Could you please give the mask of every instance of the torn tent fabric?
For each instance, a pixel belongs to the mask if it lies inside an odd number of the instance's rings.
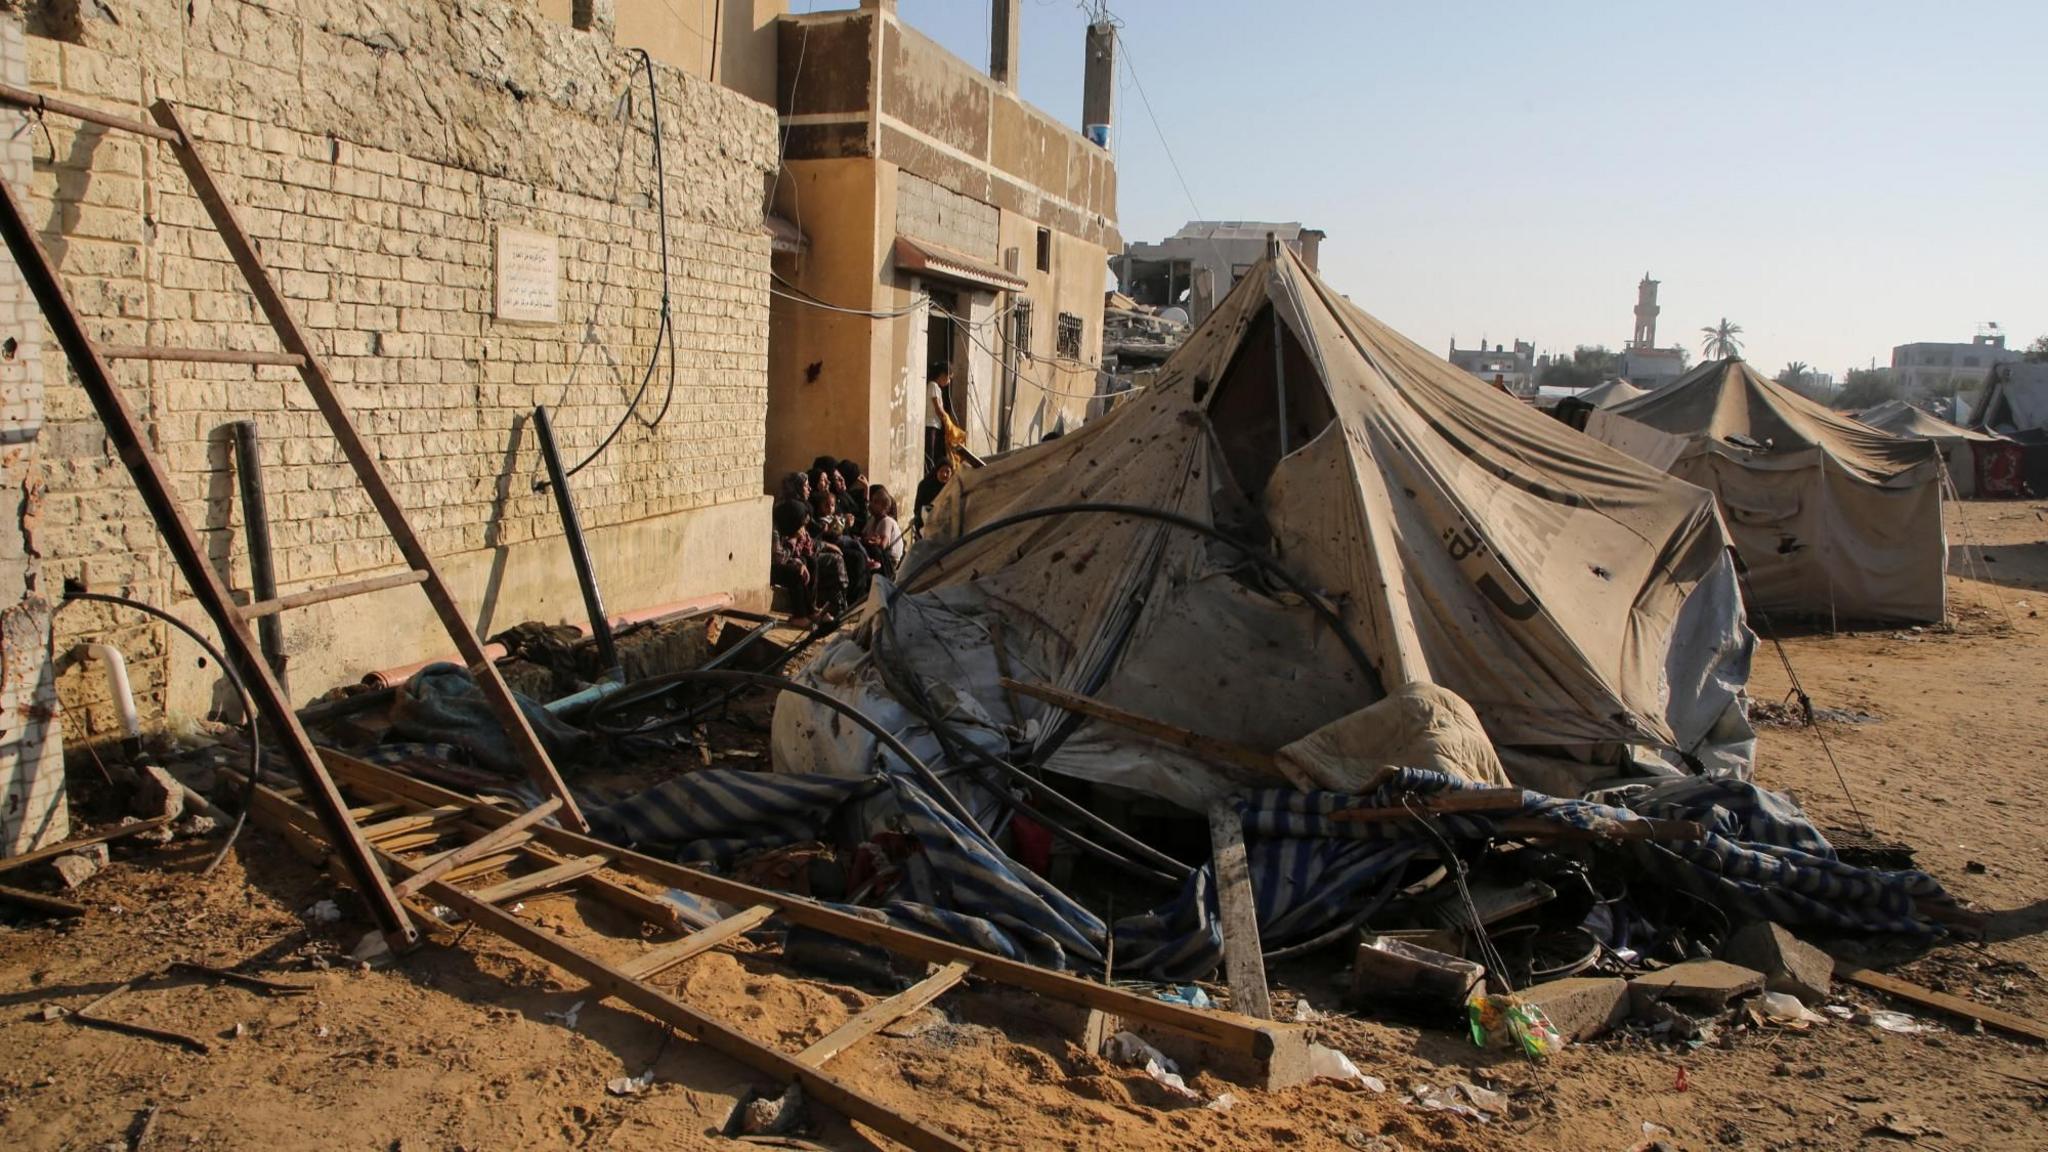
[[[1746,773],[1754,745],[1739,703],[1752,648],[1721,520],[1710,495],[1586,438],[1447,364],[1358,310],[1283,249],[1253,269],[1161,369],[1155,384],[1074,432],[962,474],[941,497],[909,562],[917,583],[835,645],[806,681],[879,717],[900,736],[921,730],[919,693],[950,701],[947,723],[964,738],[1042,771],[1167,800],[1193,811],[1242,787],[1280,782],[1221,771],[1214,762],[1001,689],[1001,676],[1049,684],[1182,729],[1273,752],[1409,683],[1438,686],[1467,702],[1512,773],[1516,751],[1542,756],[1551,771],[1522,783],[1572,795],[1617,776],[1687,772]],[[860,775],[873,765],[873,745],[814,703],[786,694],[776,705],[774,753],[777,771]],[[1009,515],[1083,502],[1139,505],[1211,525],[1316,591],[1345,633],[1234,546],[1152,519],[1094,511],[1035,519],[971,541],[920,570],[941,546]]]
[[[770,776],[722,768],[689,774],[605,806],[585,809],[598,836],[700,865],[727,865],[740,850],[824,837],[845,819],[862,824],[862,813],[844,810],[887,795],[918,850],[869,916],[996,954],[1049,967],[1100,970],[1110,930],[1102,920],[1005,855],[989,838],[947,814],[907,773],[863,778]],[[1739,920],[1768,919],[1791,926],[1926,935],[1939,930],[1916,910],[1916,902],[1946,899],[1937,882],[1923,873],[1870,871],[1839,862],[1821,834],[1786,797],[1726,778],[1670,780],[1630,787],[1626,807],[1523,791],[1519,814],[1586,831],[1650,817],[1699,820],[1710,833],[1699,843],[1628,842],[1645,884],[1689,891]],[[1257,789],[1238,801],[1263,948],[1279,951],[1368,921],[1406,875],[1408,863],[1436,847],[1436,839],[1412,821],[1362,822],[1334,818],[1345,809],[1401,807],[1404,799],[1475,787],[1445,774],[1404,769],[1368,795]],[[1204,865],[1162,906],[1115,922],[1117,973],[1179,981],[1204,976],[1222,963],[1223,943],[1212,869]],[[1454,843],[1482,843],[1498,835],[1498,816],[1451,813],[1433,818],[1438,833]]]
[[[1905,439],[1871,428],[1762,377],[1738,357],[1707,362],[1647,396],[1617,406],[1587,423],[1588,432],[1620,447],[1630,422],[1681,440],[1669,472],[1715,493],[1746,569],[1746,598],[1752,611],[1863,621],[1938,621],[1944,618],[1946,566],[1940,456],[1930,441]]]

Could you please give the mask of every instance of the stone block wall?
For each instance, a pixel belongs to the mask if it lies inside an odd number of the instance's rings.
[[[1001,259],[997,249],[1001,215],[996,208],[904,170],[898,174],[896,228],[899,233],[948,248],[994,265]]]
[[[638,61],[598,33],[563,27],[521,4],[469,0],[398,6],[358,0],[141,0],[114,7],[28,4],[30,81],[36,90],[145,120],[152,100],[172,100],[311,338],[422,539],[482,631],[528,618],[576,619],[581,611],[529,424],[534,405],[548,405],[566,457],[580,461],[623,419],[657,345],[663,280],[647,85]],[[742,96],[656,64],[667,188],[675,379],[671,398],[666,361],[614,443],[572,483],[615,612],[698,594],[766,586],[768,518],[762,491],[770,243],[762,227],[764,178],[776,160],[774,113]],[[168,148],[50,115],[31,131],[35,221],[98,341],[272,350],[275,341]],[[145,417],[215,562],[238,589],[249,583],[227,426],[245,416],[260,424],[279,583],[286,592],[399,568],[399,556],[292,370],[126,361],[115,370]],[[124,468],[111,457],[87,399],[61,367],[50,378],[43,547],[47,582],[72,577],[195,613]],[[449,652],[417,589],[404,589],[285,616],[293,688],[301,699],[368,670]],[[220,688],[180,639],[85,605],[64,613],[58,646],[105,633],[126,649],[145,715],[202,711]],[[511,323],[494,318],[494,242],[500,226],[556,237],[560,323]],[[73,732],[95,738],[114,730],[98,677],[78,670],[60,683]]]

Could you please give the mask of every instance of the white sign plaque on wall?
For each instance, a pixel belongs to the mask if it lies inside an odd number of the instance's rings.
[[[529,323],[558,323],[560,318],[559,284],[560,266],[558,239],[554,235],[500,224],[496,231],[495,316],[502,321]]]

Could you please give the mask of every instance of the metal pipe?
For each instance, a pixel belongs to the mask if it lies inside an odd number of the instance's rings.
[[[237,474],[247,545],[250,557],[252,596],[258,602],[277,600],[278,593],[257,423],[244,420],[232,424]],[[261,616],[257,622],[259,644],[266,663],[289,695],[286,677],[286,657],[280,617],[275,613]]]
[[[533,412],[538,442],[550,475],[549,485],[555,496],[567,543],[583,598],[602,667],[617,675],[620,666],[612,631],[595,577],[582,528],[567,483],[567,477],[556,444],[547,410],[544,406],[537,406]]]

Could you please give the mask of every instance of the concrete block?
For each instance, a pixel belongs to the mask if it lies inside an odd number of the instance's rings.
[[[66,889],[75,890],[109,864],[110,858],[105,844],[96,844],[56,858],[52,863]]]
[[[174,822],[183,815],[185,807],[184,788],[167,769],[153,765],[142,767],[131,805],[136,815],[145,819],[163,816]]]
[[[1792,995],[1811,1006],[1824,1003],[1829,996],[1834,962],[1828,954],[1800,940],[1783,927],[1773,923],[1759,922],[1747,925],[1735,933],[1722,948],[1722,959],[1764,973],[1767,989]]]
[[[1692,960],[1630,980],[1631,1012],[1640,1016],[1652,1004],[1667,1000],[1718,1011],[1734,999],[1762,991],[1765,981],[1762,972],[1717,960]]]
[[[1629,984],[1621,978],[1577,977],[1541,983],[1519,993],[1524,1000],[1542,1009],[1554,1027],[1569,1040],[1580,1041],[1593,1039],[1619,1026],[1629,1015]]]

